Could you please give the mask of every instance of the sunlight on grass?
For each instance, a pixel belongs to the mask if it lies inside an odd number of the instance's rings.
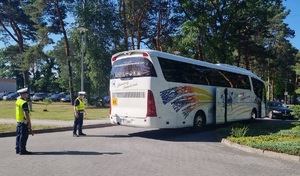
[[[0,124],[0,133],[13,132],[17,131],[16,130],[16,124]],[[37,125],[33,127],[33,131],[36,130],[44,129],[48,129],[55,128],[55,126],[45,126]]]
[[[45,107],[46,106],[44,102],[34,102],[32,106],[33,106],[33,112],[31,112],[31,118],[33,119],[37,119],[58,120],[73,120],[73,107],[70,103],[54,102],[48,105],[47,106],[47,111],[44,111]],[[109,108],[103,108],[89,107],[90,106],[86,107],[86,112],[87,114],[85,119],[93,119],[108,118],[109,116]],[[0,118],[15,118],[15,101],[0,101],[0,105],[1,109]]]

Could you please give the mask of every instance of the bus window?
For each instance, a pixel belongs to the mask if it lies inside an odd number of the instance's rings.
[[[111,80],[112,79],[123,78],[142,77],[157,77],[157,75],[152,63],[148,60],[149,59],[139,57],[136,57],[132,58],[127,58],[118,60],[113,63],[112,68],[110,75]]]
[[[263,99],[263,92],[265,91],[264,88],[264,83],[254,78],[252,78],[253,87],[255,95],[261,99]]]
[[[225,87],[245,89],[250,89],[250,82],[248,76],[244,75],[216,69],[211,68],[193,64],[177,61],[164,58],[158,57],[161,68],[166,81],[172,82],[193,84],[206,85]]]
[[[209,85],[209,81],[207,77],[207,72],[208,72],[207,68],[187,63],[171,60],[158,57],[159,61],[164,76],[167,81],[172,82],[185,83],[196,84],[205,85]]]

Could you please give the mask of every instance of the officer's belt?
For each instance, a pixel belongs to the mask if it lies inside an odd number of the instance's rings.
[[[18,123],[27,124],[27,120],[25,118],[24,120],[20,122],[16,122]]]

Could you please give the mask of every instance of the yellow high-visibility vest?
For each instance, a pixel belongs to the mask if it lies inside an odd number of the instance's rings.
[[[16,121],[18,122],[22,122],[26,119],[25,118],[24,112],[22,107],[25,102],[26,104],[26,101],[20,98],[16,101]]]
[[[76,99],[79,100],[79,104],[80,105],[76,106],[76,110],[79,111],[85,110],[84,109],[84,105],[83,101],[79,98]]]

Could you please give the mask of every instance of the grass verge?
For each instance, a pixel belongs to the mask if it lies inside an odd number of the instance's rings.
[[[47,106],[45,102],[33,102],[32,108],[33,110],[34,111],[30,112],[31,119],[50,120],[59,120],[70,121],[74,120],[73,111],[73,107],[70,103],[56,102],[52,102],[51,104],[47,104]],[[104,118],[108,118],[109,116],[109,108],[98,108],[91,106],[87,106],[86,109],[86,113],[85,120],[91,120]],[[15,101],[0,101],[0,105],[1,109],[0,118],[9,118],[14,119],[15,117]],[[0,133],[9,132],[14,132],[16,129],[16,124],[0,124]],[[55,126],[54,126],[33,125],[33,130],[35,130],[55,128]]]
[[[32,108],[33,112],[30,113],[31,118],[33,119],[37,119],[58,120],[73,120],[74,116],[73,115],[73,107],[70,103],[56,102],[47,105],[43,102],[33,102]],[[85,119],[93,119],[108,118],[109,116],[109,108],[98,108],[91,106],[87,106],[86,109],[86,114]],[[0,118],[15,118],[15,101],[0,101],[0,105],[1,109]],[[46,107],[46,112],[45,110]]]
[[[259,149],[277,152],[280,153],[284,153],[292,155],[300,156],[300,122],[282,123],[254,123],[246,124],[236,123],[226,127],[217,129],[216,132],[220,137],[225,138],[231,141],[239,144],[248,146]],[[239,132],[242,131],[243,133]]]
[[[0,133],[15,132],[16,130],[16,124],[0,124]],[[48,126],[36,125],[33,127],[33,131],[36,130],[44,129],[48,129],[55,128],[55,126]]]

